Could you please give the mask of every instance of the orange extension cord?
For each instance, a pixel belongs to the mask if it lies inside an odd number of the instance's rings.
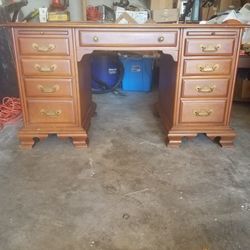
[[[21,117],[21,110],[22,112],[20,100],[19,98],[10,97],[6,97],[2,99],[2,104],[0,104],[0,131],[4,126],[4,125],[13,123],[20,119]]]

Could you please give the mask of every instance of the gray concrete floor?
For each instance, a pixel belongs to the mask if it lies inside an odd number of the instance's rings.
[[[151,104],[157,99],[155,94],[130,93],[127,97],[118,97],[111,94],[95,97],[98,107],[98,115],[93,118],[90,133],[90,147],[85,150],[75,150],[69,140],[63,141],[54,136],[38,144],[30,151],[19,150],[16,133],[20,125],[6,127],[0,134],[0,250],[7,250],[168,250],[213,250],[250,249],[250,104],[234,104],[232,124],[238,135],[233,149],[222,149],[202,135],[191,141],[184,141],[180,149],[168,149],[163,142],[164,135],[160,121],[151,114]]]

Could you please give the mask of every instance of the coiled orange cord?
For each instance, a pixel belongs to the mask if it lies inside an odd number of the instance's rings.
[[[2,104],[0,104],[0,131],[4,126],[4,125],[12,123],[20,119],[22,110],[21,107],[20,99],[19,98],[11,97],[6,97],[2,99]]]

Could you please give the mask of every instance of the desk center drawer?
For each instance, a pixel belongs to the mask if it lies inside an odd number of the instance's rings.
[[[127,47],[132,46],[144,46],[148,47],[154,45],[152,46],[161,47],[165,46],[172,47],[176,47],[178,40],[178,30],[174,30],[148,31],[139,31],[141,30],[133,31],[125,31],[120,29],[120,30],[105,31],[99,32],[101,31],[92,30],[90,31],[78,30],[79,42],[79,47],[92,46],[93,47],[104,46],[110,47],[109,46],[115,47],[114,46],[118,47],[123,45]]]
[[[71,76],[72,72],[71,68],[71,64],[70,60],[62,59],[21,59],[21,63],[23,71],[24,76]]]

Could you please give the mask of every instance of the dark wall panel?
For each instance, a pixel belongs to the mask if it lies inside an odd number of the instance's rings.
[[[10,30],[4,27],[0,27],[0,99],[1,99],[5,96],[13,96],[17,97],[18,95],[18,87],[17,82],[16,69],[13,52],[12,45],[11,35]],[[9,18],[8,14],[6,13],[5,8],[1,7],[0,8],[0,23],[5,23]]]

